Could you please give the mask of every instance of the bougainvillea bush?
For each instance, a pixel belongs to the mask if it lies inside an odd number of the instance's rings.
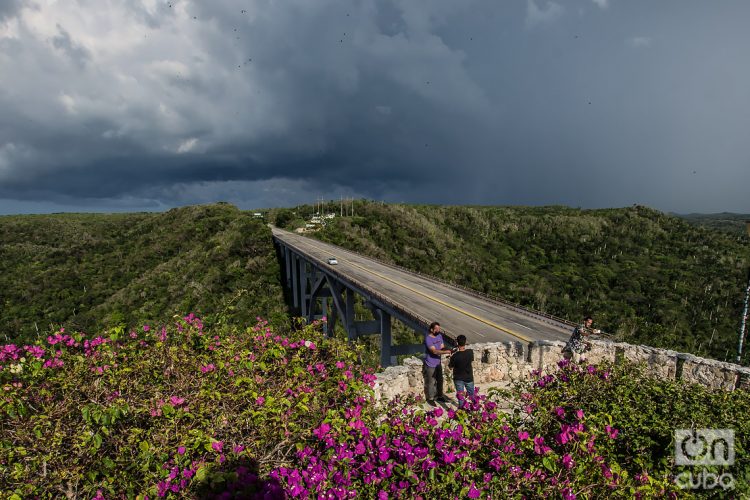
[[[345,498],[347,494],[371,498],[560,498],[569,499],[598,497],[643,498],[674,495],[678,490],[666,473],[653,474],[625,457],[619,452],[621,436],[613,423],[589,415],[572,401],[544,408],[538,403],[545,399],[545,385],[537,373],[537,383],[522,385],[516,394],[518,410],[511,415],[498,409],[498,404],[482,394],[473,397],[467,411],[439,408],[426,412],[416,409],[411,401],[393,400],[385,413],[387,417],[372,427],[354,416],[345,427],[335,427],[325,422],[313,431],[314,441],[298,451],[296,467],[282,467],[270,473],[292,497],[304,498],[315,497]],[[609,378],[609,373],[572,367],[550,377],[577,378],[572,385],[588,384],[588,379]]]
[[[649,379],[636,366],[579,366],[563,361],[549,373],[537,372],[511,390],[475,395],[464,410],[441,408],[424,411],[420,402],[405,397],[377,407],[372,397],[373,374],[358,363],[361,353],[344,342],[323,336],[320,322],[283,331],[262,321],[247,329],[219,325],[206,329],[199,318],[189,315],[164,326],[145,325],[133,331],[115,330],[101,336],[56,331],[38,345],[0,347],[0,495],[19,498],[366,498],[642,498],[741,493],[747,489],[745,445],[750,424],[750,399],[745,391],[727,393]],[[737,432],[734,491],[681,490],[674,479],[683,469],[674,467],[673,429],[690,427],[731,428]]]
[[[0,496],[99,498],[185,496],[207,497],[216,492],[232,492],[242,497],[258,494],[272,499],[283,495],[276,482],[257,479],[292,453],[324,419],[355,403],[369,410],[374,376],[356,365],[357,353],[344,343],[321,336],[318,323],[280,334],[263,321],[246,330],[224,327],[206,330],[199,318],[190,315],[165,326],[145,326],[133,331],[114,331],[103,337],[56,331],[38,346],[0,346],[0,431]]]

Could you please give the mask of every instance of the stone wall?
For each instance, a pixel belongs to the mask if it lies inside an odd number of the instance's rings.
[[[587,361],[594,364],[606,361],[617,363],[624,360],[645,364],[647,373],[657,378],[701,384],[714,389],[734,390],[739,388],[750,389],[750,368],[663,349],[607,341],[593,340],[591,350],[587,354]],[[509,384],[514,381],[528,377],[533,370],[551,371],[562,357],[563,341],[536,341],[529,344],[518,342],[471,344],[475,358],[473,367],[476,386]],[[375,391],[377,399],[387,401],[398,395],[421,395],[423,391],[422,358],[413,357],[405,359],[402,365],[387,368],[377,376]],[[453,386],[448,377],[447,356],[443,356],[444,386],[447,393],[453,392]]]

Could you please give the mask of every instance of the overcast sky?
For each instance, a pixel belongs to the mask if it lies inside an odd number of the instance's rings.
[[[643,204],[669,212],[750,212],[750,2],[743,0],[559,0],[240,0],[0,0],[0,214],[60,211],[140,211],[227,200],[243,209],[311,203],[317,198],[361,197],[396,202],[452,204],[535,205],[561,204],[591,208]]]

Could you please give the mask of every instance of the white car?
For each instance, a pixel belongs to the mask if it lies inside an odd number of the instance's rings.
[[[338,263],[337,259],[335,257],[331,257],[327,259],[327,263],[330,265],[337,265]]]

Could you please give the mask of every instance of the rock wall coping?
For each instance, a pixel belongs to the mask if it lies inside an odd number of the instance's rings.
[[[645,364],[647,375],[666,380],[680,380],[722,390],[750,389],[750,368],[670,350],[603,340],[591,340],[592,348],[587,354],[587,361],[594,364],[606,361],[616,363],[627,361]],[[515,381],[527,378],[533,370],[546,371],[553,368],[562,357],[564,342],[541,340],[527,344],[520,342],[477,343],[470,346],[476,357],[473,365],[475,384],[479,386],[488,384],[497,385],[510,384]],[[378,400],[387,401],[398,395],[423,395],[422,357],[412,357],[404,360],[401,365],[387,368],[376,376],[375,394]],[[444,387],[446,392],[453,392],[453,384],[448,378],[448,358],[443,356]]]

